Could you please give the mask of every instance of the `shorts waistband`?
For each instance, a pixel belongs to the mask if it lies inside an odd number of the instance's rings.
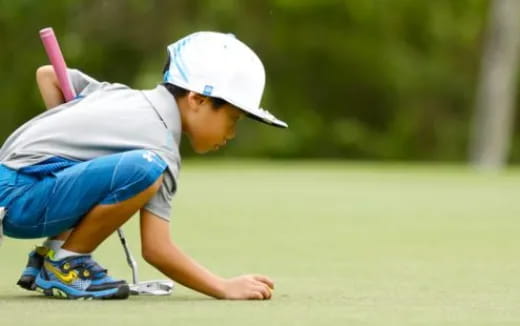
[[[38,178],[34,176],[22,173],[14,169],[8,167],[3,164],[0,164],[0,183],[6,184],[10,186],[22,185],[35,182]]]

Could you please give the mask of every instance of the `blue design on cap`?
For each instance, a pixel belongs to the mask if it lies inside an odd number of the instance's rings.
[[[182,48],[187,44],[191,37],[187,37],[180,40],[168,46],[168,51],[170,58],[170,65],[167,70],[164,74],[163,79],[166,82],[173,83],[175,78],[174,79],[171,73],[172,69],[176,69],[179,73],[181,78],[187,83],[189,78],[188,79],[189,74],[186,66],[183,60],[181,52]]]
[[[210,96],[213,90],[213,86],[207,85],[204,87],[203,94],[203,95],[208,96]]]
[[[188,82],[188,78],[186,73],[182,66],[183,66],[180,61],[180,48],[178,44],[177,46],[174,50],[173,56],[174,54],[174,60],[173,60],[176,67],[180,73],[185,82]]]

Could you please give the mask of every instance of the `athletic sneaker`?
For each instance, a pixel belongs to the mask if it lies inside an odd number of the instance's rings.
[[[42,246],[38,246],[29,253],[28,261],[24,270],[20,278],[16,284],[27,290],[34,290],[34,284],[36,277],[40,272],[41,268],[42,268],[45,255],[48,253],[48,248]]]
[[[107,270],[103,268],[88,255],[68,257],[58,261],[53,261],[54,252],[50,251],[44,260],[43,267],[37,277],[35,283],[35,289],[47,296],[51,296],[70,299],[126,299],[129,295],[129,286],[125,281],[119,280],[115,280],[107,275]]]

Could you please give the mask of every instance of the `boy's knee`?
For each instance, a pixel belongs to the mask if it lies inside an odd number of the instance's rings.
[[[136,150],[125,153],[122,157],[118,165],[118,170],[134,180],[139,180],[149,187],[158,189],[160,187],[162,180],[162,175],[167,166],[166,162],[158,155],[152,151],[144,150]]]
[[[151,151],[143,150],[133,150],[122,154],[114,168],[111,182],[110,183],[110,190],[106,197],[99,203],[104,204],[111,204],[123,201],[141,194],[147,197],[155,194],[161,186],[162,182],[162,175],[167,166],[166,162],[158,155]]]

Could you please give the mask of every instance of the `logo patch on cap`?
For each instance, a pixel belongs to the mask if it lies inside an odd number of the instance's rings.
[[[213,90],[213,86],[207,85],[204,87],[203,94],[203,95],[210,96]]]

